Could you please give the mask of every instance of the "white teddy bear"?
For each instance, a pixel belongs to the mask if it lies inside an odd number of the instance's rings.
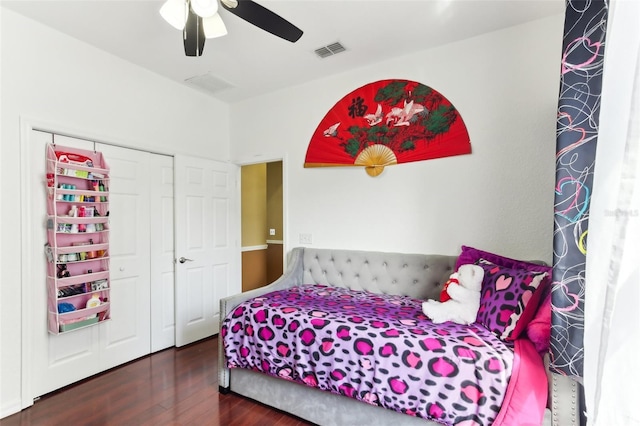
[[[458,284],[452,284],[447,287],[446,291],[451,298],[444,302],[433,300],[428,300],[423,303],[422,308],[424,314],[430,318],[432,322],[438,324],[448,321],[452,321],[461,324],[470,324],[475,322],[480,303],[480,296],[482,283],[484,275],[484,270],[479,266],[470,264],[460,266],[457,272],[457,278]]]

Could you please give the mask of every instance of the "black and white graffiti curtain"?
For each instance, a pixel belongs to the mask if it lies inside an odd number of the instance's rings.
[[[608,7],[608,1],[600,0],[582,1],[568,0],[566,7],[557,126],[556,182],[555,193],[553,277],[552,298],[551,367],[555,372],[581,380],[583,376],[584,354],[584,307],[586,258],[589,212],[597,145]]]

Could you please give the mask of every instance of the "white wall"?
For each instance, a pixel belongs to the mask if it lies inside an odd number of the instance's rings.
[[[285,157],[286,248],[299,246],[299,233],[311,233],[314,246],[320,247],[427,253],[458,254],[461,243],[519,258],[535,258],[551,262],[552,246],[555,152],[555,127],[559,83],[563,17],[555,16],[381,63],[252,99],[232,106],[232,159],[239,162],[254,162],[262,158]],[[303,168],[306,150],[313,132],[327,111],[346,94],[368,82],[390,78],[415,80],[437,90],[450,100],[462,115],[471,137],[473,154],[387,167],[380,177],[370,178],[362,168]]]
[[[29,193],[21,193],[20,120],[51,124],[55,129],[70,131],[78,135],[132,147],[170,154],[178,153],[222,160],[229,160],[229,106],[121,60],[6,9],[2,8],[1,18],[2,104],[1,112],[0,179],[2,183],[0,221],[1,246],[0,263],[0,418],[21,409],[21,308],[20,253],[24,247],[21,230],[21,197],[30,197]]]

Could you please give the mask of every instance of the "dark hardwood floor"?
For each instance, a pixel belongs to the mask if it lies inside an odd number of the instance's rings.
[[[218,338],[213,337],[179,349],[171,348],[126,364],[42,397],[31,407],[21,412],[0,420],[1,426],[30,425],[182,425],[219,425],[224,426],[257,425],[301,426],[309,423],[234,394],[223,395],[218,392]]]

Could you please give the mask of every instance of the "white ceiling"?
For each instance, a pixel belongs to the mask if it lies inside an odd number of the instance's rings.
[[[38,0],[1,0],[3,6],[140,66],[181,83],[192,77],[208,74],[233,86],[211,95],[223,101],[230,103],[366,65],[540,18],[563,13],[565,0],[415,0],[411,1],[353,0],[261,0],[257,2],[287,19],[304,31],[302,38],[293,44],[265,32],[220,8],[220,13],[230,34],[221,38],[206,40],[203,57],[185,57],[182,43],[182,34],[164,21],[158,12],[164,0]],[[313,50],[336,41],[341,42],[348,51],[323,59],[316,56]]]

